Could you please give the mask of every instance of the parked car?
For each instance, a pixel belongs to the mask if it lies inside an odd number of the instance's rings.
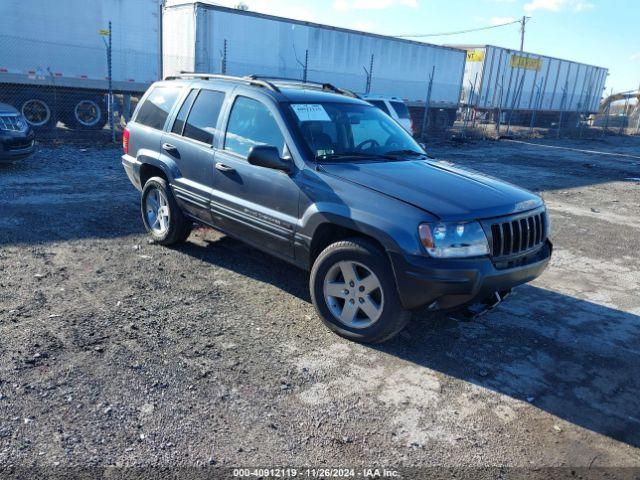
[[[433,310],[466,308],[477,314],[496,303],[515,286],[538,277],[546,267],[552,252],[546,208],[540,197],[512,185],[430,159],[409,134],[383,112],[355,96],[331,86],[278,81],[254,77],[241,78],[196,74],[175,76],[154,84],[146,93],[124,133],[122,163],[131,182],[141,191],[142,223],[154,241],[165,246],[180,243],[188,237],[194,222],[207,225],[309,271],[311,299],[327,327],[346,338],[366,342],[382,342],[401,332],[409,319],[411,310],[426,306]]]
[[[0,102],[0,161],[13,161],[23,159],[31,155],[35,150],[35,143],[34,134],[31,128],[25,120],[14,107]]]
[[[367,94],[360,97],[364,99],[384,112],[395,120],[408,132],[413,135],[416,134],[408,107],[401,98],[395,97],[388,97],[377,95]]]

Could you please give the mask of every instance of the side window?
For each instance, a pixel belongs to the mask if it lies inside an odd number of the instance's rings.
[[[274,117],[266,106],[260,102],[246,97],[237,97],[230,115],[225,140],[224,149],[246,157],[253,146],[260,145],[268,145],[277,147],[283,156],[285,140]]]
[[[370,100],[369,103],[370,103],[376,107],[383,111],[388,115],[390,115],[390,112],[387,107],[385,102],[383,101]]]
[[[212,146],[216,130],[219,115],[225,98],[225,93],[223,92],[208,90],[201,90],[194,102],[185,125],[183,135],[186,137],[208,144]]]
[[[397,102],[393,101],[395,102],[390,102],[392,107],[395,111],[400,119],[411,119],[410,114],[408,109],[404,102]]]
[[[155,88],[149,95],[139,109],[135,120],[136,122],[159,130],[163,129],[166,120],[180,93],[180,88],[172,87],[165,87],[161,86]]]
[[[191,90],[189,94],[183,103],[177,116],[172,129],[172,132],[182,136],[186,118],[190,110],[194,100],[197,95],[198,91],[196,90]]]

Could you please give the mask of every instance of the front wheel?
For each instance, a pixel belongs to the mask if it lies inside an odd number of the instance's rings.
[[[57,124],[55,99],[54,95],[41,91],[35,90],[25,92],[16,102],[16,107],[31,127],[39,131],[46,131],[54,128]]]
[[[165,179],[158,177],[152,177],[145,184],[142,192],[141,203],[142,217],[145,228],[155,242],[164,245],[174,245],[185,241],[191,232],[192,223],[181,211]]]
[[[402,308],[389,262],[385,253],[367,240],[356,238],[335,243],[326,248],[317,258],[312,268],[310,286],[312,300],[323,322],[336,333],[351,340],[367,343],[381,343],[393,337],[403,329],[410,318],[410,313]]]

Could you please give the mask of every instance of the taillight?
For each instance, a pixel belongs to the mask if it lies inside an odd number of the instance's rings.
[[[125,154],[128,154],[129,150],[130,131],[126,127],[123,132],[122,141],[123,150]]]

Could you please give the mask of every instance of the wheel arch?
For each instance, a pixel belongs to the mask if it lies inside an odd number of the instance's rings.
[[[140,184],[142,188],[147,180],[153,176],[150,172],[155,172],[169,183],[173,182],[177,178],[181,176],[180,170],[174,161],[156,157],[157,152],[140,150],[136,159],[140,164]]]
[[[155,177],[160,177],[167,181],[169,180],[164,170],[157,166],[149,163],[142,163],[140,167],[140,183],[142,188],[150,178]]]
[[[308,268],[310,269],[318,256],[324,249],[333,243],[344,240],[348,238],[361,238],[367,240],[388,255],[388,252],[397,250],[397,246],[394,240],[386,233],[373,226],[345,217],[333,214],[329,214],[315,222],[311,230],[311,234],[308,244]]]

